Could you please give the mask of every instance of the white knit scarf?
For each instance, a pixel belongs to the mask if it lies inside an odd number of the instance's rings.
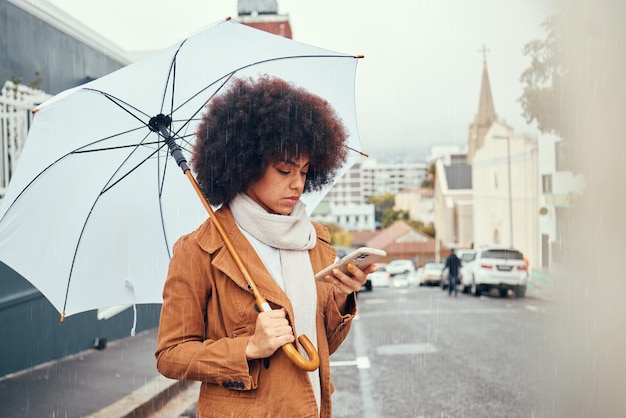
[[[295,329],[298,333],[306,335],[317,349],[316,326],[317,294],[314,276],[308,252],[316,243],[316,232],[310,221],[304,204],[299,200],[290,216],[270,214],[247,195],[240,192],[228,205],[238,226],[259,241],[279,250],[281,266],[285,291],[292,304],[294,313]],[[320,383],[319,374],[317,370],[309,373],[319,410],[320,400]],[[262,259],[264,255],[258,254]]]

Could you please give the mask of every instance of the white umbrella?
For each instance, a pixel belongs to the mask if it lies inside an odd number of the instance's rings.
[[[255,77],[265,74],[282,78],[326,99],[341,117],[349,132],[348,147],[360,150],[354,103],[354,81],[357,57],[315,47],[251,28],[225,19],[181,42],[104,77],[60,94],[39,106],[16,171],[0,209],[0,260],[36,286],[59,312],[67,316],[95,308],[142,303],[162,303],[161,295],[173,244],[178,237],[195,229],[208,215],[196,193],[168,153],[163,137],[148,126],[151,119],[161,113],[171,118],[170,135],[187,157],[193,141],[199,113],[211,96],[218,92],[231,77]],[[309,212],[313,210],[328,190],[303,196]],[[359,157],[358,152],[350,152],[347,163],[337,175],[342,175]]]

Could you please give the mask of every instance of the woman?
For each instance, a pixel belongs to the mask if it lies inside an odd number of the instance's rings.
[[[253,295],[210,219],[176,243],[163,293],[163,302],[156,354],[158,371],[169,378],[202,381],[197,416],[329,417],[332,413],[329,357],[345,339],[356,311],[355,293],[365,281],[367,273],[376,270],[373,265],[362,271],[353,266],[349,275],[337,271],[323,283],[314,280],[314,273],[334,262],[335,250],[329,244],[329,233],[326,228],[310,222],[300,196],[328,184],[347,156],[345,129],[327,101],[279,79],[262,76],[259,80],[237,80],[223,95],[213,98],[199,126],[191,162],[201,189],[212,205],[221,207],[215,214],[247,267],[258,289],[272,307],[271,311],[258,313]],[[320,368],[308,373],[296,367],[279,348],[295,341],[294,333],[308,336],[319,352]]]

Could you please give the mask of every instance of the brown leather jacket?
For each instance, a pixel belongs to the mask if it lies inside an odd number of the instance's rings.
[[[254,332],[256,320],[255,300],[242,275],[220,237],[210,218],[191,234],[181,237],[175,247],[163,293],[163,301],[156,353],[158,371],[166,377],[183,380],[196,380],[202,382],[197,412],[199,417],[318,417],[314,393],[306,372],[298,368],[278,349],[270,359],[248,361],[244,353],[249,336]],[[352,300],[349,314],[341,315],[334,301],[332,285],[316,282],[318,306],[317,323],[317,339],[320,358],[321,402],[319,416],[328,417],[332,416],[331,395],[334,389],[331,381],[329,357],[345,339],[356,311],[356,301]],[[286,295],[269,274],[255,251],[237,227],[228,208],[221,208],[216,214],[247,267],[259,290],[273,308],[285,307],[289,317],[293,319],[293,309]],[[329,244],[329,230],[317,224],[318,243],[309,253],[314,272],[319,271],[334,261],[335,251]]]

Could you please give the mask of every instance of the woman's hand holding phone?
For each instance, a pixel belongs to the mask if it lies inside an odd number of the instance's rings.
[[[319,272],[314,276],[318,280],[335,285],[335,300],[341,313],[345,313],[347,299],[349,295],[360,290],[361,286],[366,283],[367,274],[371,273],[377,270],[375,263],[383,259],[386,255],[385,251],[366,247],[362,247],[349,254],[338,261]]]

